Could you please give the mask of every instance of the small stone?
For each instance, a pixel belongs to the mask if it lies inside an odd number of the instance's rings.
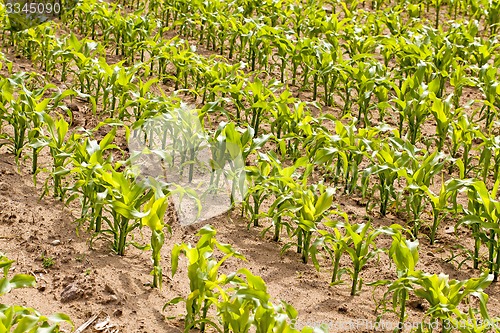
[[[122,316],[123,313],[121,309],[117,309],[113,312],[113,316],[118,317]]]
[[[61,241],[57,239],[53,241],[50,243],[50,244],[54,246],[60,245],[61,243]]]
[[[342,305],[338,307],[338,311],[341,313],[347,313],[348,309],[347,304],[342,304]]]
[[[83,295],[83,291],[74,283],[70,283],[61,293],[61,302],[64,303],[72,301],[81,298]]]
[[[71,103],[66,106],[70,109],[70,110],[74,112],[78,112],[79,110],[79,109],[78,105]]]
[[[101,304],[106,304],[117,303],[118,301],[118,297],[114,295],[110,295],[109,297],[105,298],[100,301]]]
[[[106,292],[110,294],[114,295],[116,294],[114,290],[107,284],[106,284],[104,289],[105,291]]]

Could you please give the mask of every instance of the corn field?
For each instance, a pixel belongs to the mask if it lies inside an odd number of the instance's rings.
[[[377,295],[369,302],[377,323],[387,317],[399,323],[392,332],[500,332],[500,314],[487,303],[500,272],[500,0],[262,0],[150,0],[6,1],[0,4],[0,152],[22,172],[29,173],[40,200],[56,200],[76,215],[72,226],[87,237],[90,245],[102,242],[122,261],[134,247],[150,256],[150,286],[170,299],[159,312],[167,317],[171,308],[184,302],[183,332],[329,332],[328,325],[297,325],[301,314],[289,303],[275,299],[263,278],[250,270],[244,251],[216,239],[217,230],[209,224],[214,216],[245,221],[240,227],[247,234],[260,234],[260,242],[274,247],[278,256],[294,254],[294,265],[328,273],[324,288],[345,288],[352,299]],[[1,304],[0,309],[0,332],[63,332],[78,329],[67,314],[43,315],[29,307]],[[459,275],[470,264],[468,278],[457,279],[419,263],[423,250],[435,252],[451,242],[456,245],[448,260]],[[27,271],[11,276],[13,261],[1,254],[0,296],[36,283]],[[189,213],[196,232],[197,244],[171,242],[172,232],[185,229],[166,213],[173,206],[180,220]],[[427,304],[418,320],[423,324],[408,330],[410,299]],[[366,277],[364,270],[386,259],[390,278]],[[189,286],[185,296],[167,292],[172,279],[182,273]],[[233,271],[224,270],[226,260],[240,265]]]

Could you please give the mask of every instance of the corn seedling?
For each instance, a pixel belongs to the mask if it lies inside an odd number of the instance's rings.
[[[180,253],[185,254],[188,260],[188,275],[191,293],[186,299],[178,297],[165,304],[164,309],[171,304],[176,304],[182,301],[186,302],[186,309],[185,332],[189,332],[191,328],[199,326],[201,332],[205,331],[207,325],[222,333],[236,332],[243,333],[254,331],[258,333],[281,332],[300,333],[294,327],[298,313],[293,307],[284,302],[278,305],[273,304],[270,300],[271,296],[267,291],[267,287],[262,278],[253,274],[247,269],[241,269],[227,275],[218,273],[219,268],[228,258],[233,257],[244,259],[242,255],[237,252],[229,245],[219,243],[215,238],[215,230],[209,226],[204,226],[197,234],[200,239],[195,247],[183,243],[175,245],[172,251],[172,273],[176,274]],[[307,333],[325,333],[322,329],[306,326],[300,332]],[[219,260],[215,259],[214,252],[216,248],[224,254],[223,258]],[[208,317],[210,309],[215,309],[218,320]]]
[[[103,214],[102,219],[106,222],[109,229],[103,229],[102,232],[107,233],[111,233],[113,237],[112,249],[119,255],[124,256],[127,244],[127,237],[132,231],[140,226],[141,219],[147,217],[149,212],[142,212],[141,207],[145,203],[154,195],[153,191],[148,189],[143,182],[139,182],[134,175],[126,172],[120,172],[113,170],[109,170],[98,169],[96,177],[97,181],[103,188],[105,192],[104,205],[104,210],[110,212],[111,218]]]
[[[430,307],[426,314],[430,320],[430,325],[440,324],[441,332],[445,333],[452,332],[455,327],[463,332],[483,332],[485,328],[492,328],[493,321],[489,316],[487,308],[488,295],[482,291],[491,283],[493,276],[487,272],[483,273],[480,277],[461,281],[455,280],[450,280],[448,276],[442,273],[438,275],[434,274],[429,274],[418,271],[413,274],[417,279],[415,283],[416,287],[414,291],[415,295],[427,301]],[[479,302],[480,318],[482,324],[478,324],[475,314],[470,302],[470,298],[475,298]],[[469,304],[467,312],[463,312],[459,307],[462,302]],[[427,325],[423,324],[419,328],[420,332]],[[464,324],[473,326],[471,327],[462,327]]]
[[[472,181],[463,181],[462,186],[468,187],[468,196],[469,200],[468,207],[466,211],[466,216],[458,223],[471,226],[475,240],[474,264],[474,268],[478,268],[479,252],[479,248],[482,241],[487,243],[489,256],[488,261],[488,267],[494,276],[494,281],[497,281],[500,270],[500,229],[498,226],[498,220],[500,216],[500,202],[496,199],[498,188],[500,184],[500,180],[496,181],[491,192],[489,191],[484,183],[480,181]]]
[[[4,332],[32,332],[37,333],[48,332],[55,333],[60,332],[60,323],[68,323],[74,330],[74,325],[67,315],[60,313],[49,316],[42,315],[35,309],[23,306],[0,304],[0,329]],[[12,277],[8,277],[8,273],[11,268],[13,262],[0,253],[0,267],[3,273],[0,279],[0,297],[10,292],[15,289],[27,287],[33,287],[35,284],[35,278],[31,275],[21,274],[17,274]]]
[[[215,238],[216,232],[211,226],[204,226],[197,234],[199,240],[195,248],[186,244],[175,245],[172,251],[172,275],[176,274],[178,266],[178,261],[181,254],[185,254],[189,261],[188,268],[188,275],[190,282],[190,294],[186,299],[178,298],[173,299],[165,305],[164,309],[170,304],[175,304],[181,301],[185,301],[187,313],[185,320],[185,331],[187,332],[194,327],[199,327],[204,333],[206,324],[216,327],[218,326],[207,317],[208,310],[219,294],[219,288],[231,280],[232,276],[227,276],[218,272],[221,265],[231,257],[233,257],[244,260],[243,256],[237,252],[229,245],[217,242]],[[216,248],[224,254],[223,258],[219,260],[215,259],[214,252]]]
[[[98,233],[101,232],[103,207],[107,192],[103,185],[97,179],[98,170],[103,169],[107,171],[120,166],[120,164],[112,165],[112,154],[106,154],[107,150],[119,148],[113,143],[116,133],[116,127],[113,127],[111,131],[98,143],[97,141],[87,137],[83,141],[76,144],[72,158],[72,163],[73,167],[71,172],[76,178],[72,186],[69,188],[70,194],[66,202],[66,204],[79,197],[81,202],[81,208],[80,224],[89,220],[89,229]]]
[[[163,230],[166,226],[170,232],[170,227],[164,223],[164,217],[168,204],[168,196],[164,194],[161,188],[156,187],[155,192],[155,196],[152,196],[150,200],[145,205],[144,210],[148,212],[146,216],[142,218],[141,223],[147,226],[151,229],[151,244],[153,264],[153,269],[151,273],[153,276],[152,288],[161,288],[162,284],[162,269],[160,261],[161,261],[161,248],[163,247],[165,238]]]
[[[322,230],[317,230],[320,235],[313,243],[310,250],[312,261],[316,269],[319,270],[319,263],[317,259],[317,254],[320,248],[324,248],[330,257],[333,268],[331,284],[337,284],[342,283],[341,277],[348,269],[340,269],[340,259],[351,245],[352,243],[352,239],[349,235],[345,235],[341,232],[341,228],[345,226],[343,223],[335,221],[325,221],[323,224],[327,227],[332,228],[332,231]],[[337,212],[337,214],[342,216],[347,224],[348,222],[348,218],[346,213]]]
[[[44,122],[46,125],[47,135],[40,139],[45,142],[42,144],[49,147],[50,154],[54,163],[51,168],[50,175],[53,180],[54,197],[58,197],[61,201],[64,197],[65,192],[62,181],[64,176],[70,173],[70,171],[67,167],[71,161],[71,157],[76,143],[80,135],[74,133],[69,136],[69,123],[65,121],[61,115],[58,120],[54,120],[50,115],[44,113]],[[46,180],[44,187],[44,192],[42,196],[49,192],[49,187],[48,183],[49,179]]]
[[[393,240],[389,251],[389,255],[395,264],[397,273],[397,279],[393,281],[387,280],[381,280],[368,284],[376,287],[381,286],[388,286],[387,290],[384,294],[383,298],[377,306],[377,312],[382,306],[382,312],[377,318],[378,322],[386,312],[392,312],[398,315],[399,320],[398,325],[393,332],[397,333],[401,332],[405,322],[407,315],[406,307],[410,294],[414,289],[413,285],[417,280],[413,275],[419,257],[418,252],[418,241],[410,241],[405,239],[402,233],[402,228],[398,225],[391,226],[393,232],[392,236]],[[392,309],[387,307],[387,303],[392,294]]]

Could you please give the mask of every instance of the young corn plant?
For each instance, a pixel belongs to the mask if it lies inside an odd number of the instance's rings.
[[[484,111],[484,116],[481,118],[485,120],[485,128],[491,131],[491,125],[493,124],[493,120],[498,117],[498,110],[500,106],[500,99],[498,96],[500,92],[500,83],[496,74],[496,68],[492,67],[488,64],[484,64],[480,70],[478,79],[481,81],[477,84],[485,97],[484,102],[483,100],[484,105],[481,109],[481,115]]]
[[[388,142],[382,142],[379,149],[373,153],[374,161],[369,167],[364,170],[362,177],[363,196],[367,197],[367,191],[370,187],[369,180],[372,175],[377,175],[379,182],[374,188],[380,193],[380,214],[384,217],[387,213],[390,202],[390,198],[394,198],[395,202],[398,200],[394,185],[399,173],[403,172],[414,154],[411,150],[412,145],[405,145],[403,140],[393,138]],[[402,151],[395,150],[400,147]]]
[[[219,185],[220,176],[224,174],[225,178],[231,181],[231,193],[230,198],[231,206],[234,207],[236,199],[248,195],[244,170],[246,162],[250,154],[254,152],[265,144],[269,137],[268,135],[254,138],[254,130],[249,126],[245,129],[236,127],[234,123],[228,123],[222,122],[214,135],[210,140],[210,146],[212,153],[212,159],[210,162],[212,169],[210,185],[216,189]],[[257,190],[257,192],[253,191],[251,193],[255,200],[254,205],[258,202],[262,202],[263,198],[258,198],[265,193],[261,191]],[[258,221],[252,219],[253,224],[258,224]],[[225,168],[226,164],[230,168]]]
[[[195,248],[184,243],[175,245],[172,251],[172,273],[176,274],[180,255],[184,254],[188,260],[188,269],[187,273],[190,283],[191,292],[187,298],[177,297],[165,304],[164,311],[169,305],[186,302],[185,333],[189,332],[193,327],[199,327],[201,332],[205,332],[209,326],[219,332],[229,333],[231,332],[246,333],[254,331],[258,333],[280,332],[299,333],[294,327],[298,312],[291,306],[283,301],[278,305],[271,303],[271,296],[267,291],[267,286],[262,278],[253,274],[247,269],[243,268],[227,275],[218,273],[220,267],[229,257],[234,257],[244,260],[244,258],[229,245],[220,243],[215,238],[216,231],[208,225],[198,231],[199,240]],[[306,326],[299,332],[306,333],[326,333],[323,329]],[[225,255],[220,260],[216,259],[214,253],[216,248]],[[212,311],[216,314],[216,318],[211,316]]]
[[[412,213],[413,217],[412,221],[413,225],[412,230],[413,236],[416,240],[422,222],[421,220],[421,216],[425,207],[427,197],[425,194],[424,188],[428,188],[435,175],[439,173],[444,167],[445,160],[445,155],[436,151],[431,154],[427,153],[423,156],[412,160],[412,166],[406,169],[402,169],[398,174],[406,179],[406,185],[405,190],[409,192],[406,201],[407,211]]]
[[[81,205],[80,225],[87,221],[90,223],[88,229],[97,233],[101,232],[103,219],[102,220],[104,201],[108,193],[103,185],[99,183],[97,175],[100,169],[108,171],[120,166],[120,164],[113,165],[113,155],[105,151],[118,148],[113,142],[116,135],[116,127],[113,127],[105,137],[99,142],[88,137],[76,144],[72,158],[72,165],[71,174],[75,176],[75,181],[69,190],[70,194],[65,204],[68,204],[79,197]]]
[[[489,191],[484,183],[480,181],[463,181],[462,184],[468,188],[468,196],[469,202],[465,217],[460,221],[458,225],[463,224],[471,226],[475,240],[474,261],[474,268],[478,269],[479,253],[479,248],[482,242],[486,242],[488,249],[488,268],[492,273],[496,282],[500,273],[500,230],[498,222],[500,215],[500,201],[496,200],[498,189],[500,185],[500,179],[495,182],[493,189]]]
[[[443,146],[448,134],[449,130],[450,123],[453,119],[451,112],[452,103],[452,99],[453,95],[449,95],[446,99],[443,100],[437,97],[431,92],[430,97],[433,103],[431,108],[431,112],[436,120],[436,134],[438,138],[437,149],[438,151],[442,151]]]
[[[265,282],[261,277],[254,275],[247,269],[243,268],[236,272],[237,276],[230,282],[235,286],[221,291],[222,301],[216,303],[217,311],[223,328],[221,332],[239,332],[244,333],[254,331],[257,333],[280,332],[287,332],[296,333],[300,332],[293,327],[297,317],[298,312],[290,305],[284,302],[278,305],[272,304]],[[301,332],[313,332],[317,333],[324,332],[322,329],[306,326]]]
[[[450,210],[449,207],[449,199],[455,195],[456,197],[456,189],[452,187],[454,185],[449,182],[444,182],[444,175],[442,175],[440,191],[436,194],[430,190],[428,186],[422,184],[421,188],[424,192],[428,199],[432,208],[432,212],[433,220],[431,227],[431,231],[429,236],[431,245],[434,244],[439,226]]]
[[[3,332],[29,332],[40,333],[44,332],[51,333],[56,333],[61,332],[60,325],[63,323],[69,324],[74,330],[74,324],[66,314],[59,313],[49,316],[42,315],[36,310],[25,306],[0,304],[0,330]],[[2,254],[0,254],[0,268],[3,273],[0,279],[0,297],[10,292],[15,289],[27,287],[33,287],[35,284],[35,278],[31,275],[21,274],[17,274],[10,278],[8,274],[14,261],[10,260]]]
[[[312,137],[312,142],[308,144],[311,148],[309,155],[314,157],[314,163],[320,165],[326,165],[327,172],[331,174],[333,178],[334,185],[338,184],[339,180],[344,180],[345,184],[344,189],[344,193],[352,193],[359,187],[358,183],[359,175],[359,166],[370,149],[375,137],[379,133],[379,129],[369,128],[363,128],[358,131],[355,120],[345,126],[340,120],[334,120],[335,124],[335,135],[331,135],[321,131]]]
[[[465,179],[468,175],[476,166],[472,163],[473,155],[469,153],[473,150],[473,140],[477,137],[478,127],[471,121],[466,113],[462,112],[457,116],[458,120],[450,123],[451,125],[449,130],[450,144],[449,148],[450,154],[459,170],[460,179]],[[449,168],[449,173],[451,174],[453,170],[453,163]],[[461,146],[463,150],[460,157],[459,152]]]
[[[258,162],[257,166],[247,166],[246,169],[247,178],[250,185],[244,207],[246,211],[250,212],[251,219],[248,226],[249,228],[252,223],[254,227],[259,227],[260,208],[262,204],[270,194],[267,186],[266,181],[271,171],[271,166],[267,161],[263,160]],[[252,199],[253,205],[249,202],[250,196]]]
[[[300,178],[305,179],[309,176],[306,172],[299,177],[297,169],[307,165],[307,158],[300,158],[291,166],[287,167],[283,167],[281,163],[274,154],[259,154],[260,158],[270,163],[271,167],[270,176],[267,181],[270,190],[275,199],[271,205],[266,215],[273,219],[273,225],[263,231],[263,234],[268,231],[271,227],[274,227],[274,232],[273,241],[278,242],[280,238],[283,227],[286,227],[287,231],[295,230],[290,223],[286,222],[283,217],[292,217],[300,207],[294,204],[294,194],[300,180]]]
[[[413,274],[417,279],[415,283],[417,287],[414,291],[415,295],[425,300],[429,303],[429,309],[426,313],[430,321],[430,325],[435,326],[439,324],[443,333],[448,333],[458,329],[463,332],[484,332],[487,327],[491,329],[493,321],[488,314],[487,307],[488,296],[483,290],[490,285],[494,277],[486,272],[479,277],[461,281],[455,280],[450,280],[448,276],[442,273],[438,275],[434,274],[429,274],[419,271]],[[479,322],[472,305],[471,306],[473,297],[478,302],[480,315]],[[422,324],[416,332],[429,332],[425,328],[426,324]],[[462,303],[468,304],[467,313],[459,308]]]
[[[393,86],[396,91],[396,96],[393,101],[394,101],[396,110],[400,113],[399,130],[402,136],[404,122],[407,121],[408,125],[408,130],[406,134],[409,136],[409,140],[412,144],[416,143],[421,134],[421,128],[430,112],[430,108],[428,107],[429,93],[435,91],[436,87],[432,84],[427,85],[423,82],[423,78],[418,73],[413,76],[406,78],[401,87]]]
[[[486,184],[488,178],[492,175],[494,179],[498,179],[500,175],[500,136],[489,136],[481,135],[481,133],[478,133],[479,137],[484,141],[481,145],[481,149],[482,151],[479,159],[478,164],[482,170],[480,171],[480,175]]]
[[[248,332],[254,324],[257,326],[257,331],[267,328],[274,328],[270,325],[277,324],[272,322],[275,309],[273,304],[270,301],[270,296],[267,292],[267,286],[261,277],[253,275],[249,270],[244,268],[237,271],[237,275],[233,282],[234,286],[228,289],[223,292],[222,302],[216,304],[224,332]],[[264,322],[255,322],[253,316],[255,312]],[[266,310],[267,308],[268,313],[261,313]],[[243,274],[244,278],[238,276]]]
[[[344,228],[345,230],[345,234],[351,238],[352,242],[352,246],[349,246],[346,250],[352,260],[353,268],[348,270],[352,278],[351,295],[353,296],[362,289],[362,280],[359,275],[361,271],[368,261],[372,259],[379,254],[383,250],[376,248],[375,239],[382,233],[388,233],[385,229],[380,228],[376,229],[373,228],[370,223],[364,223],[360,224],[345,224]]]
[[[260,125],[267,117],[267,113],[274,107],[273,102],[274,95],[272,90],[269,87],[273,88],[271,84],[264,85],[262,81],[258,78],[255,78],[253,82],[249,82],[244,92],[248,95],[248,100],[251,104],[250,110],[252,114],[251,115],[251,119],[249,123],[255,132],[254,137],[258,136]]]
[[[390,227],[394,232],[392,235],[393,240],[389,251],[389,255],[395,264],[397,273],[397,279],[393,281],[387,280],[381,280],[368,284],[376,287],[383,286],[387,286],[387,290],[384,294],[382,299],[377,306],[377,312],[382,308],[382,313],[378,315],[377,322],[379,322],[383,315],[389,311],[397,315],[399,319],[398,326],[394,329],[394,333],[398,333],[402,332],[407,316],[406,306],[410,295],[413,291],[417,279],[413,276],[419,256],[418,251],[418,240],[414,241],[407,240],[402,233],[402,228],[398,225],[394,225]],[[387,305],[392,294],[392,309]]]
[[[71,158],[80,135],[75,133],[69,134],[69,123],[65,121],[61,115],[58,120],[54,120],[50,115],[44,113],[44,122],[46,126],[47,135],[40,139],[44,141],[44,142],[40,144],[49,147],[50,154],[52,158],[52,165],[50,175],[53,181],[54,197],[57,197],[63,200],[65,194],[65,190],[63,184],[63,177],[71,172],[67,167],[71,160]],[[43,196],[49,192],[49,178],[45,181]]]
[[[32,149],[32,174],[36,175],[38,164],[38,155],[43,146],[43,130],[45,115],[49,113],[50,111],[59,107],[67,110],[65,106],[61,105],[61,101],[66,97],[74,94],[74,92],[68,90],[57,93],[48,98],[43,98],[48,89],[55,88],[55,85],[47,84],[42,89],[30,91],[23,87],[22,101],[26,108],[26,110],[30,110],[28,113],[29,117],[30,127],[28,133],[28,138],[29,145]],[[68,109],[67,115],[72,118],[71,112]]]
[[[17,162],[22,155],[24,148],[29,142],[29,131],[34,128],[33,120],[38,125],[37,118],[33,113],[44,111],[50,102],[50,98],[42,99],[47,90],[56,86],[46,84],[43,88],[30,90],[26,83],[28,79],[24,73],[20,73],[14,77],[4,81],[0,84],[1,90],[1,94],[2,110],[0,116],[2,120],[12,126],[13,134],[6,132],[0,133],[0,138],[6,139],[6,143],[0,143],[0,146],[6,144],[12,145],[11,151],[15,156]]]
[[[151,273],[153,276],[152,288],[161,288],[162,281],[161,250],[164,244],[165,237],[163,229],[166,228],[171,233],[170,226],[164,223],[164,217],[166,210],[168,207],[168,195],[164,194],[161,188],[155,190],[155,195],[145,204],[144,209],[148,214],[140,220],[143,226],[148,226],[151,231],[151,242],[150,244],[152,251],[153,269]]]
[[[293,234],[297,237],[297,252],[302,254],[302,262],[307,263],[310,256],[310,252],[313,242],[313,234],[317,231],[318,227],[331,207],[335,193],[335,189],[319,184],[315,186],[298,187],[293,195],[293,203],[297,209],[295,209],[295,222],[297,226]]]
[[[182,168],[188,165],[188,182],[192,182],[194,175],[194,170],[197,159],[197,155],[199,152],[206,139],[205,133],[201,127],[198,110],[190,110],[186,108],[179,108],[174,111],[180,129],[181,141],[180,145],[181,163]]]
[[[235,276],[228,276],[219,273],[219,269],[224,262],[231,257],[246,260],[243,256],[233,249],[230,245],[220,243],[215,239],[216,231],[214,228],[208,225],[199,230],[197,234],[199,240],[195,247],[185,244],[176,244],[172,250],[171,261],[172,273],[173,277],[177,272],[180,255],[183,254],[188,258],[188,276],[190,283],[190,295],[185,299],[179,297],[173,299],[164,305],[164,309],[171,304],[176,304],[182,301],[186,303],[185,331],[188,332],[191,328],[199,327],[201,332],[205,332],[205,328],[207,324],[217,329],[219,327],[208,317],[208,310],[220,295],[220,288],[232,280]],[[224,254],[221,260],[216,259],[214,252],[216,248]]]
[[[313,243],[310,250],[312,262],[317,270],[319,271],[319,263],[317,259],[317,254],[321,248],[325,249],[329,256],[333,267],[331,282],[332,285],[342,283],[341,276],[348,271],[345,269],[340,269],[340,260],[352,243],[352,239],[349,235],[345,235],[340,231],[345,225],[344,223],[336,221],[326,221],[322,224],[326,227],[330,227],[332,231],[319,229],[318,232],[320,235]],[[346,213],[342,212],[335,212],[344,218],[345,223],[348,223],[348,217]]]
[[[154,191],[146,187],[144,183],[137,180],[136,177],[126,170],[122,172],[110,170],[97,169],[96,180],[100,186],[104,188],[104,209],[109,212],[111,218],[102,213],[102,218],[107,224],[108,228],[102,230],[102,233],[110,233],[113,237],[112,249],[120,256],[124,256],[127,243],[127,238],[130,233],[141,226],[141,219],[146,218],[149,212],[142,212],[141,207],[154,195]]]

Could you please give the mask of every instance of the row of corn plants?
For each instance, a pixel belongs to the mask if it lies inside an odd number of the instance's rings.
[[[474,10],[469,21],[462,21],[444,30],[436,10],[436,30],[412,20],[404,24],[400,16],[407,3],[395,8],[372,4],[382,11],[373,13],[344,3],[340,12],[304,8],[287,2],[257,6],[251,2],[214,2],[208,6],[199,2],[150,3],[135,13],[122,14],[120,5],[83,0],[64,21],[88,38],[79,39],[74,33],[64,39],[55,36],[56,25],[48,24],[17,33],[7,27],[2,31],[18,53],[39,64],[42,70],[60,75],[60,81],[70,80],[72,89],[46,97],[56,87],[44,84],[39,76],[22,73],[2,79],[1,122],[2,138],[19,161],[26,146],[32,149],[33,173],[49,172],[44,191],[71,202],[79,197],[82,211],[81,222],[100,235],[111,234],[113,249],[123,256],[129,234],[146,224],[151,230],[154,286],[161,285],[161,248],[164,242],[164,216],[170,191],[154,180],[141,181],[125,162],[112,160],[111,153],[119,151],[114,140],[119,122],[109,119],[110,132],[99,142],[91,134],[70,132],[70,123],[49,111],[66,111],[64,99],[74,96],[90,102],[93,112],[140,124],[159,114],[165,115],[180,99],[154,96],[150,89],[168,85],[202,100],[201,117],[208,121],[214,113],[227,118],[213,134],[212,142],[224,145],[228,140],[244,151],[245,161],[267,142],[272,142],[275,152],[260,153],[247,171],[250,188],[242,207],[250,216],[249,226],[259,227],[264,219],[272,224],[263,230],[273,230],[275,242],[287,238],[283,250],[295,246],[305,264],[311,259],[318,268],[318,253],[328,254],[333,270],[331,283],[338,283],[345,272],[352,277],[351,295],[358,293],[362,286],[361,269],[384,250],[376,247],[376,239],[384,234],[394,236],[393,258],[407,246],[412,251],[415,246],[405,241],[393,229],[377,228],[368,223],[353,224],[332,205],[338,194],[359,195],[367,201],[368,214],[377,203],[381,216],[404,209],[413,240],[420,236],[422,226],[427,224],[431,244],[435,241],[440,224],[450,216],[463,216],[457,226],[469,226],[475,241],[474,268],[480,268],[479,248],[487,246],[486,268],[493,274],[463,283],[409,269],[400,273],[406,280],[389,288],[400,294],[401,318],[405,319],[405,300],[416,285],[415,295],[426,298],[435,311],[429,313],[432,321],[440,320],[443,325],[474,314],[454,311],[451,317],[436,302],[447,295],[431,298],[428,291],[444,284],[467,290],[452,303],[457,306],[469,293],[480,295],[481,309],[485,308],[485,296],[479,292],[499,273],[497,176],[500,157],[496,133],[499,102],[497,39],[484,37],[475,19],[488,19],[487,32],[495,34],[494,1],[484,5],[489,10]],[[282,309],[268,305],[265,295],[255,303],[247,303],[245,292],[263,285],[250,273],[242,270],[239,277],[224,278],[221,284],[234,283],[239,287],[224,291],[214,287],[199,300],[187,299],[187,327],[212,325],[222,331],[245,331],[258,321],[243,322],[245,318],[283,315]],[[200,57],[195,46],[186,40],[164,38],[173,29],[219,55]],[[293,86],[311,91],[316,104],[305,103],[291,94]],[[312,108],[319,106],[339,108],[343,120],[326,113],[313,117]],[[213,166],[233,157],[231,150],[213,149]],[[427,138],[421,129],[430,119],[435,120],[435,135],[421,147],[420,142]],[[464,88],[480,90],[482,98],[464,106]],[[45,148],[53,158],[53,165],[38,167],[36,156]],[[123,60],[114,64],[107,63],[105,48],[111,46]],[[409,15],[414,18],[422,15],[419,4],[412,4]],[[217,309],[219,324],[206,317],[210,307]],[[350,256],[352,267],[338,267],[343,254]],[[456,198],[466,191],[469,204],[464,208]],[[237,319],[228,314],[238,306],[242,311]],[[191,178],[194,163],[183,159]],[[311,180],[319,174],[329,177],[323,183]],[[264,201],[270,201],[270,209],[261,212]],[[444,181],[446,172],[458,178]],[[186,246],[174,250],[183,252],[193,250]],[[422,214],[432,208],[428,220]],[[331,218],[340,214],[343,223]],[[215,302],[214,294],[225,301]],[[380,35],[388,27],[390,35]],[[234,251],[222,246],[228,255]]]
[[[483,68],[490,60],[495,59],[494,50],[499,46],[495,40],[486,40],[479,36],[471,21],[469,29],[454,27],[448,31],[444,38],[432,31],[417,26],[418,34],[400,40],[384,38],[367,42],[368,48],[358,45],[346,46],[346,52],[351,56],[349,60],[343,59],[340,47],[350,42],[342,39],[325,43],[318,38],[304,42],[302,49],[308,54],[300,55],[293,55],[293,50],[287,50],[282,53],[292,59],[284,58],[277,63],[286,64],[293,63],[292,74],[301,68],[303,87],[312,87],[315,96],[318,87],[324,87],[324,104],[331,105],[335,95],[342,95],[343,103],[342,108],[345,112],[355,106],[358,110],[358,118],[363,119],[365,124],[376,118],[382,119],[389,113],[388,109],[399,114],[401,130],[405,121],[409,126],[408,132],[414,142],[420,137],[419,126],[429,113],[427,103],[433,103],[432,95],[442,98],[444,86],[448,83],[455,87],[451,100],[456,104],[460,100],[464,85],[479,87],[485,96],[479,114],[485,121],[486,127],[490,127],[498,109],[498,101],[495,97],[496,79],[492,69]],[[152,69],[157,67],[161,75],[170,61],[175,62],[175,84],[178,89],[183,82],[184,89],[188,89],[187,80],[189,76],[196,86],[208,86],[197,72],[197,65],[192,52],[178,52],[179,60],[168,60],[158,54],[165,51],[157,50],[155,45],[162,44],[162,30],[153,29],[139,43],[141,47],[131,44],[128,48],[141,50],[141,59],[158,56],[149,62]],[[422,100],[410,93],[423,84],[427,85],[431,96]],[[432,42],[431,47],[420,48],[419,41],[422,37]],[[380,65],[372,56],[377,53],[384,57],[384,65]],[[118,8],[109,9],[108,17],[115,17]],[[455,75],[449,75],[450,68],[463,68]],[[391,60],[395,60],[398,65],[393,68],[386,68]],[[270,58],[280,48],[272,48],[266,58]],[[456,61],[457,57],[463,58],[472,58],[472,62]],[[339,63],[336,67],[329,68],[328,63],[334,60]],[[347,31],[343,35],[357,29],[340,26]],[[282,37],[286,40],[298,37],[292,35]],[[76,7],[75,12],[91,9]],[[468,42],[471,38],[479,42],[472,45]],[[267,37],[277,40],[275,32]],[[94,3],[96,10],[102,7],[99,3]],[[397,73],[396,68],[400,69],[401,76],[393,76]],[[384,46],[377,49],[373,46],[380,43]],[[439,119],[447,121],[440,111]],[[101,19],[103,15],[88,15]],[[467,75],[467,71],[473,71],[474,75]],[[420,94],[427,95],[426,90],[422,90]],[[272,68],[265,68],[267,72],[272,72]],[[169,47],[179,48],[175,43]],[[449,113],[446,118],[454,118]],[[351,42],[359,43],[358,38]],[[301,46],[301,41],[294,46]],[[403,79],[407,84],[402,86]],[[292,77],[292,85],[296,81]],[[280,72],[285,73],[285,67]],[[395,88],[395,94],[390,93]]]

